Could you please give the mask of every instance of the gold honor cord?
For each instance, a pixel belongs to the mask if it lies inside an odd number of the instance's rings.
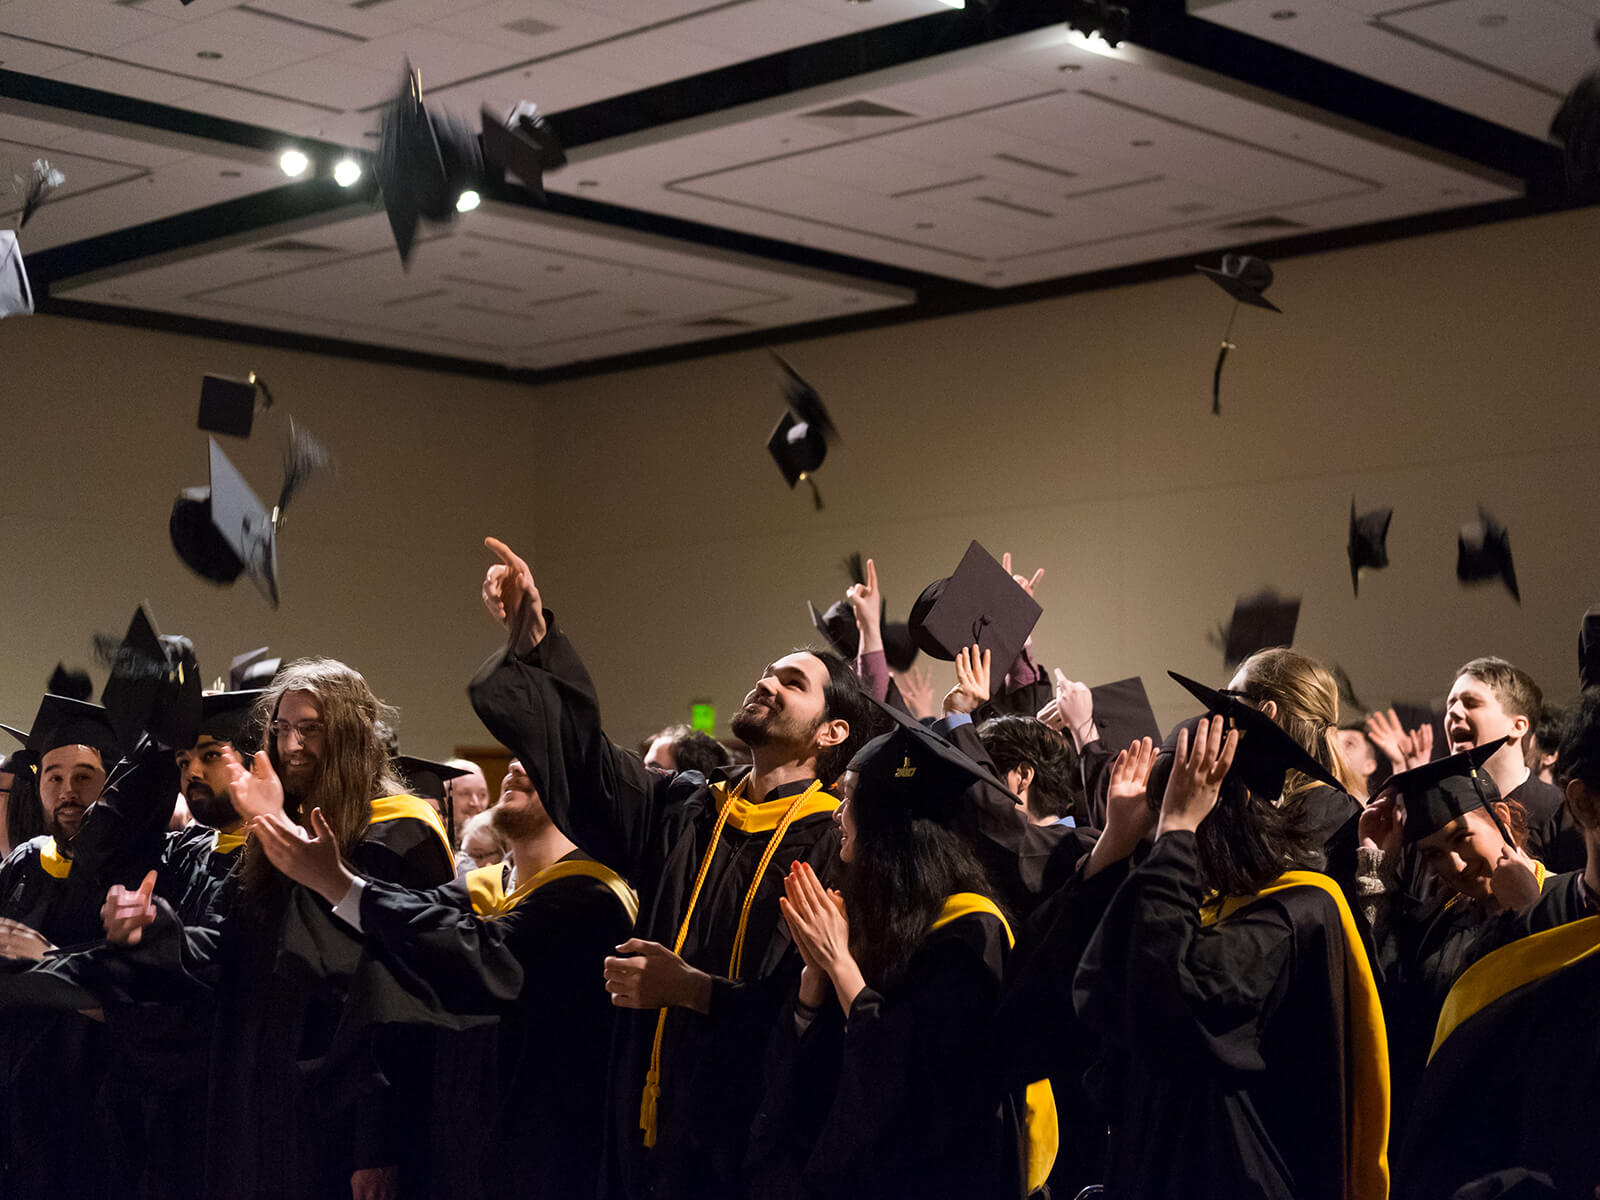
[[[737,979],[740,970],[748,916],[765,871],[788,828],[807,800],[820,790],[821,781],[817,780],[792,800],[775,829],[744,898],[729,965],[729,979]],[[668,1009],[662,1008],[659,1012],[652,1045],[650,1064],[641,1100],[640,1124],[646,1148],[654,1148],[657,1139],[660,1090],[661,1052]],[[736,806],[740,805],[749,778],[747,774],[726,797],[698,872],[686,912],[673,946],[674,955],[681,953],[695,908],[723,830]]]

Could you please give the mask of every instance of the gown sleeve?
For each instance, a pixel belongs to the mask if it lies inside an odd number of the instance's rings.
[[[81,873],[86,885],[102,891],[115,883],[137,884],[135,876],[157,866],[162,857],[179,787],[179,774],[174,755],[145,736],[131,755],[118,762],[110,773],[99,798],[85,812],[81,828],[72,845],[74,875]]]

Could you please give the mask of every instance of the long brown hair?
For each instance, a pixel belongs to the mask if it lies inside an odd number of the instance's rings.
[[[1345,791],[1354,795],[1361,782],[1344,759],[1337,740],[1339,720],[1339,690],[1337,680],[1330,670],[1313,659],[1285,647],[1262,650],[1249,657],[1241,667],[1245,697],[1258,706],[1270,700],[1276,705],[1275,722],[1340,782]],[[1295,771],[1287,779],[1282,799],[1289,800],[1319,785],[1308,777]]]
[[[320,807],[343,855],[348,857],[369,826],[372,799],[407,792],[407,787],[395,773],[380,736],[379,722],[395,726],[398,713],[378,699],[360,673],[343,663],[327,658],[306,658],[283,666],[258,704],[257,714],[265,728],[264,750],[281,778],[283,769],[272,727],[285,694],[302,691],[315,698],[325,729],[321,759],[309,795],[296,799],[285,796],[285,813],[307,828],[311,809]],[[254,841],[246,845],[241,866],[246,889],[259,892],[270,887],[274,870]]]

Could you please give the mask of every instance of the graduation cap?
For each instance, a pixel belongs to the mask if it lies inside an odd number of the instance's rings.
[[[1108,748],[1125,748],[1133,742],[1147,736],[1159,745],[1162,735],[1141,677],[1137,676],[1090,688],[1094,721],[1102,742]]]
[[[250,437],[258,392],[263,400],[262,408],[272,407],[273,398],[265,382],[252,372],[244,379],[207,374],[203,378],[197,426],[202,430],[243,438]]]
[[[873,701],[893,721],[889,731],[868,740],[851,761],[849,769],[859,775],[851,809],[858,826],[886,825],[922,816],[949,825],[958,819],[963,794],[973,785],[982,784],[1011,795],[1002,780],[934,730],[892,706]]]
[[[1580,626],[1579,643],[1579,676],[1580,688],[1585,690],[1591,687],[1600,686],[1600,606],[1587,611]]]
[[[278,606],[277,536],[290,501],[311,477],[329,464],[326,452],[312,437],[291,423],[290,442],[284,457],[283,479],[276,506],[269,511],[213,438],[209,438],[210,486],[184,490],[175,503],[168,523],[172,540],[180,559],[200,576],[222,585],[230,584],[246,571],[274,608]]]
[[[1388,566],[1386,539],[1393,512],[1392,508],[1378,509],[1357,515],[1354,497],[1352,497],[1347,551],[1354,593],[1359,595],[1359,573],[1362,568],[1380,569]]]
[[[1229,253],[1224,255],[1220,269],[1197,264],[1195,269],[1204,274],[1231,296],[1235,302],[1222,338],[1213,376],[1213,415],[1220,415],[1220,378],[1228,354],[1236,345],[1229,340],[1239,303],[1261,308],[1277,313],[1282,312],[1262,294],[1273,283],[1274,274],[1270,264],[1254,256]]]
[[[856,658],[859,652],[859,631],[853,609],[846,601],[836,601],[820,614],[808,599],[807,606],[813,625],[825,638],[835,653],[848,660]],[[880,602],[880,629],[886,662],[893,671],[906,671],[914,663],[918,650],[911,637],[908,625],[902,622],[888,622],[886,618],[886,599]],[[853,553],[843,561],[852,583],[864,585],[866,581],[861,554]]]
[[[1480,505],[1478,521],[1462,527],[1458,539],[1457,578],[1464,583],[1501,579],[1519,605],[1520,598],[1507,531]]]
[[[99,751],[103,766],[108,769],[116,762],[120,754],[118,741],[106,709],[99,705],[46,693],[41,702],[27,736],[27,749],[41,759],[52,750],[69,745],[87,745]]]
[[[1585,73],[1565,97],[1552,120],[1549,132],[1551,138],[1562,146],[1566,177],[1570,188],[1576,193],[1590,193],[1600,188],[1600,68]],[[1600,42],[1600,28],[1596,28],[1596,39]]]
[[[25,227],[36,211],[65,180],[63,173],[53,167],[47,160],[35,159],[27,176],[14,176],[16,188],[23,196],[23,206],[18,224],[19,228]]]
[[[161,637],[146,606],[138,607],[120,644],[109,647],[111,675],[102,693],[102,702],[121,746],[134,747],[143,733],[169,748],[180,750],[193,746],[197,740],[202,710],[202,691],[200,674],[193,647],[187,638]]]
[[[538,114],[537,105],[529,101],[520,101],[502,122],[486,105],[482,110],[482,148],[485,161],[520,179],[526,188],[542,201],[545,197],[541,179],[546,172],[558,169],[567,163],[566,155],[548,121]]]
[[[401,771],[416,796],[442,802],[446,794],[445,784],[472,772],[443,763],[410,756],[398,756],[394,761]]]
[[[823,504],[812,475],[824,462],[829,445],[838,441],[838,434],[818,393],[780,356],[772,352],[782,371],[782,385],[786,409],[768,440],[767,447],[789,487],[793,489],[801,480],[810,484],[816,509],[821,510]]]
[[[271,656],[270,648],[265,646],[236,656],[230,661],[228,683],[228,691],[240,691],[266,687],[275,676],[282,662],[281,657]]]
[[[196,742],[200,736],[208,736],[216,740],[237,744],[258,701],[267,694],[266,689],[254,689],[207,693],[202,697]]]
[[[962,646],[974,645],[991,652],[991,679],[1000,680],[1015,662],[1043,611],[1039,605],[979,543],[973,540],[952,576],[929,583],[912,607],[908,624],[911,638],[919,649],[935,658],[953,662]]]
[[[46,691],[51,694],[79,701],[87,701],[92,697],[94,689],[89,674],[81,670],[70,670],[62,663],[58,662],[47,682]]]
[[[462,122],[446,113],[431,113],[423,102],[420,75],[407,60],[399,93],[386,109],[380,125],[379,146],[374,166],[384,205],[403,265],[408,264],[420,219],[440,223],[453,221],[461,194],[482,182],[484,157],[478,137]]]
[[[1299,598],[1283,598],[1274,589],[1266,589],[1259,593],[1238,598],[1231,618],[1225,629],[1220,627],[1213,643],[1223,650],[1225,668],[1234,668],[1258,651],[1266,648],[1292,645],[1301,603]]]
[[[1168,675],[1204,704],[1208,716],[1223,715],[1229,729],[1237,728],[1241,735],[1229,777],[1237,776],[1255,796],[1270,803],[1279,800],[1288,772],[1295,771],[1342,791],[1344,786],[1271,718],[1238,696],[1214,689],[1169,670]]]
[[[1512,841],[1491,804],[1501,798],[1493,779],[1480,767],[1509,740],[1503,737],[1459,753],[1440,758],[1392,776],[1381,786],[1378,796],[1397,795],[1404,804],[1403,843],[1412,845],[1438,831],[1468,812],[1484,808],[1509,845]]]
[[[34,310],[32,295],[15,231],[0,229],[0,318],[32,314]]]

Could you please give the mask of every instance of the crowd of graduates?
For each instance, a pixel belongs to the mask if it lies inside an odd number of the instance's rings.
[[[513,759],[494,795],[473,765],[398,756],[398,718],[354,667],[332,658],[239,661],[227,687],[202,693],[193,646],[138,615],[122,644],[104,648],[111,675],[98,705],[59,676],[0,767],[8,848],[0,880],[0,1197],[14,1198],[389,1198],[1064,1197],[1344,1200],[1600,1195],[1600,1043],[1588,989],[1600,972],[1600,662],[1596,621],[1585,618],[1576,701],[1560,709],[1514,664],[1467,647],[1442,712],[1364,710],[1330,666],[1259,637],[1211,684],[1175,675],[1197,714],[1162,733],[1138,679],[1092,688],[1037,665],[1030,640],[1040,583],[972,546],[955,573],[925,590],[906,624],[888,624],[872,561],[816,624],[825,644],[757,662],[725,743],[676,725],[630,749],[608,737],[594,683],[521,557],[494,538],[481,600],[506,637],[466,688],[474,713]],[[912,663],[918,650],[954,665],[947,681]]]

